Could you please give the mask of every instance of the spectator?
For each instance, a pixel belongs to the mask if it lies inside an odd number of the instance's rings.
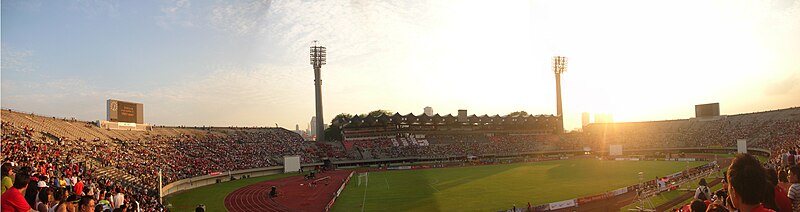
[[[119,208],[124,204],[125,196],[122,192],[120,188],[116,188],[116,193],[113,197],[114,209]]]
[[[96,202],[94,198],[89,196],[83,196],[85,197],[81,197],[80,201],[78,203],[78,211],[81,212],[91,212],[94,210],[95,206],[95,202]]]
[[[706,211],[707,212],[729,212],[729,211],[723,204],[717,203],[713,203],[709,205]]]
[[[75,194],[80,195],[78,196],[82,196],[84,195],[83,190],[84,192],[84,184],[82,178],[76,178],[76,182],[74,186],[74,190]]]
[[[788,173],[788,179],[790,183],[792,183],[787,194],[787,196],[791,201],[793,211],[800,211],[800,166],[794,165],[789,168]]]
[[[791,200],[787,196],[787,191],[778,185],[778,176],[777,171],[773,169],[769,169],[767,172],[768,178],[771,184],[772,190],[774,196],[774,200],[777,208],[773,208],[773,210],[777,209],[776,211],[784,212],[785,211],[792,211]]]
[[[2,172],[2,192],[0,192],[0,194],[5,193],[5,191],[12,187],[13,185],[13,179],[12,181],[13,173],[13,168],[11,164],[12,163],[3,163],[1,168],[0,168]]]
[[[742,212],[764,212],[775,211],[766,208],[762,205],[764,196],[766,196],[766,192],[768,187],[768,183],[766,177],[766,172],[757,159],[751,155],[744,153],[740,153],[734,158],[729,167],[727,177],[729,184],[729,194],[733,206]]]
[[[12,187],[0,196],[0,208],[4,212],[33,212],[36,210],[33,210],[22,195],[27,189],[30,179],[27,173],[18,173],[15,177],[14,183]]]
[[[694,199],[698,199],[703,201],[711,199],[710,190],[705,179],[706,178],[701,178],[699,182],[699,186],[696,190],[694,195]]]
[[[35,208],[40,212],[46,212],[54,210],[55,203],[53,195],[51,189],[44,189],[39,192],[38,197],[39,200]]]
[[[692,201],[690,205],[690,211],[693,212],[705,212],[707,208],[705,203],[701,200],[700,199],[696,199]]]

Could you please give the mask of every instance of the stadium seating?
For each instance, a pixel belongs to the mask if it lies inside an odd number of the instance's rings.
[[[711,119],[689,119],[630,123],[590,124],[584,133],[570,133],[559,135],[496,133],[466,133],[461,131],[423,132],[403,137],[394,137],[362,135],[358,139],[339,142],[306,142],[296,133],[280,128],[232,128],[154,127],[149,131],[122,131],[101,129],[92,123],[63,118],[48,117],[6,110],[2,110],[3,142],[3,162],[15,162],[21,166],[39,167],[40,173],[58,176],[67,173],[79,173],[89,183],[105,189],[118,188],[141,197],[141,201],[153,200],[158,182],[157,173],[161,169],[165,184],[177,180],[220,172],[280,165],[281,157],[285,155],[300,155],[303,163],[320,162],[324,158],[335,160],[350,160],[419,157],[429,157],[481,155],[496,155],[591,148],[601,150],[612,144],[623,144],[626,149],[680,147],[733,147],[736,139],[748,139],[748,145],[773,150],[774,158],[800,144],[800,107],[780,110],[727,116]],[[160,207],[155,204],[147,204],[151,208]]]

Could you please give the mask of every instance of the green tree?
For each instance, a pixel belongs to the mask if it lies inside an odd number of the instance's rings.
[[[342,129],[342,125],[345,123],[339,123],[338,121],[340,118],[349,119],[353,117],[353,115],[346,113],[341,113],[333,118],[331,121],[331,125],[326,129],[324,131],[325,139],[329,141],[343,141]],[[367,115],[375,117],[379,116],[383,114],[391,116],[393,114],[389,111],[380,109],[372,111],[367,114],[361,114],[360,117],[366,117]]]
[[[331,120],[331,126],[339,124],[343,124],[341,123],[337,123],[337,122],[340,118],[349,119],[353,117],[353,115],[346,113],[342,113],[337,115]]]
[[[371,116],[376,117],[381,115],[382,114],[389,116],[393,115],[392,114],[391,111],[379,109],[380,110],[375,110],[368,113],[370,117]]]
[[[525,111],[515,111],[517,112],[513,112],[509,114],[507,115],[509,116],[526,116],[529,114]]]
[[[329,141],[342,141],[343,139],[342,130],[340,125],[336,124],[337,125],[330,125],[329,128],[325,129],[324,131],[325,139]]]

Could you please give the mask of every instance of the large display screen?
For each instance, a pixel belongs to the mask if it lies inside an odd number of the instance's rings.
[[[708,117],[719,116],[720,114],[719,103],[713,103],[709,104],[695,105],[696,113],[696,117]]]
[[[134,123],[143,124],[143,105],[139,103],[135,103],[115,100],[109,99],[107,103],[108,107],[108,121],[121,122]]]

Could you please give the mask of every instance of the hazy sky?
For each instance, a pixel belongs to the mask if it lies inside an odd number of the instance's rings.
[[[308,48],[315,39],[328,48],[328,65],[323,67],[323,99],[326,123],[338,113],[363,113],[376,109],[418,114],[428,105],[438,114],[456,114],[458,109],[467,109],[470,114],[505,114],[522,109],[533,114],[555,114],[555,84],[550,62],[552,55],[569,56],[569,67],[562,80],[566,129],[580,127],[580,112],[612,112],[616,121],[662,120],[693,117],[695,104],[719,102],[723,115],[800,106],[800,0],[708,1],[463,1],[194,1],[190,0],[144,1],[68,0],[64,1],[2,0],[2,107],[53,116],[92,120],[105,119],[105,100],[111,98],[144,103],[146,122],[160,125],[275,126],[305,129],[314,113],[313,71],[308,59]]]

